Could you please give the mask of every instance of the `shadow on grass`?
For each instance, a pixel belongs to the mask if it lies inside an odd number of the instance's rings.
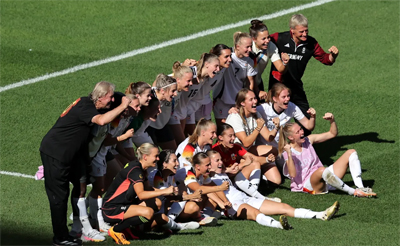
[[[41,234],[37,232],[36,230],[34,234],[33,231],[21,229],[17,230],[16,229],[12,230],[2,227],[1,230],[1,245],[51,245],[52,243],[52,236],[50,235],[45,234]]]
[[[376,143],[395,143],[395,140],[390,140],[380,139],[377,132],[369,132],[365,133],[354,135],[339,136],[326,142],[320,143],[313,145],[322,163],[329,165],[335,161],[332,158],[340,151],[345,151],[349,149],[343,147],[343,146],[364,141],[368,141]]]

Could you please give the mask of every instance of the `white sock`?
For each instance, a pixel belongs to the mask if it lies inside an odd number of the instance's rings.
[[[261,213],[256,216],[256,222],[261,225],[276,228],[283,229],[283,228],[279,221],[276,220],[271,217],[265,215]]]
[[[101,206],[101,204],[99,208],[98,204],[97,199],[93,198],[94,197],[89,196],[89,213],[92,219],[97,220],[97,217],[98,211]]]
[[[175,220],[183,210],[186,203],[186,201],[181,201],[183,202],[175,202],[172,204],[170,209],[167,214],[170,219]]]
[[[258,188],[260,182],[261,170],[259,169],[254,169],[251,173],[249,177],[249,182],[254,186]]]
[[[240,172],[235,176],[234,180],[236,185],[244,192],[250,196],[253,197],[261,199],[265,199],[265,197],[260,193],[259,193],[257,189],[258,187],[253,186],[250,182],[250,181],[245,178],[242,172]]]
[[[85,198],[79,198],[77,205],[78,205],[79,211],[79,218],[82,224],[83,228],[83,229],[85,232],[89,232],[92,228],[88,218],[85,202]]]
[[[174,230],[181,230],[182,226],[181,228],[181,225],[180,225],[170,218],[167,219],[169,219],[167,223],[163,225],[164,228]]]
[[[322,212],[316,212],[309,209],[300,208],[296,208],[294,211],[294,217],[296,218],[313,219],[321,219],[324,213]]]
[[[356,190],[352,188],[347,185],[332,172],[328,169],[330,168],[325,168],[324,173],[323,171],[322,177],[326,183],[336,188],[346,192],[350,195],[353,195],[355,191]]]
[[[350,155],[349,160],[349,167],[352,178],[355,185],[359,188],[363,188],[363,182],[361,176],[362,171],[361,168],[361,164],[359,160],[357,152],[354,152]]]

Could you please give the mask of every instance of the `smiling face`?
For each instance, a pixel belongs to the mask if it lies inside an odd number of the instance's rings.
[[[290,135],[288,137],[291,143],[296,143],[300,145],[305,142],[304,135],[304,130],[296,123],[291,127],[290,131]]]
[[[114,100],[114,93],[113,91],[109,91],[105,96],[98,98],[98,100],[96,102],[96,108],[99,109],[106,109],[110,108],[111,104]]]
[[[205,142],[207,144],[213,145],[213,140],[217,137],[216,134],[216,126],[215,124],[211,124],[208,128],[209,129],[204,130],[201,132],[201,136]]]
[[[257,37],[252,39],[254,40],[253,41],[256,45],[258,49],[264,50],[268,48],[268,43],[270,42],[270,38],[268,30],[264,30],[266,31],[259,32],[257,33]]]
[[[212,171],[218,174],[221,174],[223,170],[224,165],[220,154],[218,153],[216,153],[210,156],[211,164],[211,171]]]
[[[211,78],[213,78],[220,70],[219,61],[220,60],[216,59],[209,63],[206,63],[205,66],[207,71],[207,75]]]
[[[292,27],[291,29],[292,37],[296,44],[307,41],[308,35],[308,26],[296,25],[294,29]]]
[[[159,149],[157,148],[152,148],[150,152],[150,154],[146,155],[148,154],[143,155],[143,159],[144,159],[147,165],[147,167],[156,167],[157,162],[159,159]]]
[[[252,49],[252,42],[251,38],[246,37],[242,37],[244,38],[241,38],[240,42],[237,46],[236,44],[235,52],[236,54],[239,58],[244,57],[249,57],[249,54]]]
[[[172,84],[172,85],[165,89],[166,90],[162,89],[162,90],[164,94],[163,94],[165,98],[166,101],[171,102],[176,95],[177,97],[177,84]]]
[[[189,91],[189,87],[194,83],[192,83],[193,73],[189,72],[191,73],[186,73],[180,78],[176,78],[177,84],[178,85],[177,88],[178,91]]]
[[[250,91],[247,92],[245,99],[241,104],[241,105],[245,110],[245,112],[256,113],[257,111],[256,106],[257,108],[257,98],[255,96],[254,92]]]
[[[163,165],[163,169],[167,169],[174,173],[176,173],[177,170],[179,166],[179,161],[178,163],[177,156],[173,153],[171,153],[169,158],[170,159],[166,161],[168,162],[164,162]]]
[[[128,110],[128,116],[136,116],[140,111],[141,110],[140,103],[139,99],[133,99],[129,105]]]
[[[234,145],[235,135],[233,128],[229,128],[224,131],[223,131],[221,135],[218,136],[218,139],[221,144],[225,147],[231,149],[229,148],[233,148]]]
[[[196,164],[196,172],[196,176],[198,176],[197,174],[202,175],[207,175],[209,174],[211,169],[211,165],[210,158],[208,157],[203,159],[202,159],[200,164]]]
[[[151,98],[151,94],[152,96],[151,89],[149,88],[145,90],[140,94],[138,94],[136,95],[139,100],[141,106],[147,106],[149,105],[149,101],[150,101],[152,97]]]
[[[283,89],[277,98],[275,95],[273,98],[274,103],[278,110],[279,111],[284,110],[288,108],[288,106],[290,99],[290,95],[288,90],[287,89]]]
[[[229,49],[225,49],[221,51],[221,55],[217,58],[219,58],[219,63],[220,67],[224,68],[228,68],[229,66],[232,61],[231,56],[231,50]]]

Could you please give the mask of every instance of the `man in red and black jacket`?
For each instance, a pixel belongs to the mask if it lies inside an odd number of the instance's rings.
[[[335,61],[339,52],[337,48],[333,45],[328,51],[331,53],[327,53],[321,48],[316,39],[308,35],[308,19],[301,14],[296,14],[291,17],[290,24],[290,31],[279,33],[270,34],[271,41],[275,43],[279,50],[279,53],[283,52],[288,54],[290,58],[289,66],[285,73],[279,73],[273,64],[271,62],[271,70],[269,84],[269,90],[276,82],[281,82],[291,89],[291,101],[299,107],[307,118],[309,118],[307,111],[310,107],[303,87],[303,83],[301,79],[305,71],[308,61],[313,57],[326,65],[332,65]]]

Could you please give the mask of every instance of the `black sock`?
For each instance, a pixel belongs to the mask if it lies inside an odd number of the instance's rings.
[[[124,220],[116,225],[115,225],[113,230],[116,232],[121,232],[127,228],[131,227],[132,226],[137,226],[145,223],[149,221],[149,220],[142,216],[136,216]]]

